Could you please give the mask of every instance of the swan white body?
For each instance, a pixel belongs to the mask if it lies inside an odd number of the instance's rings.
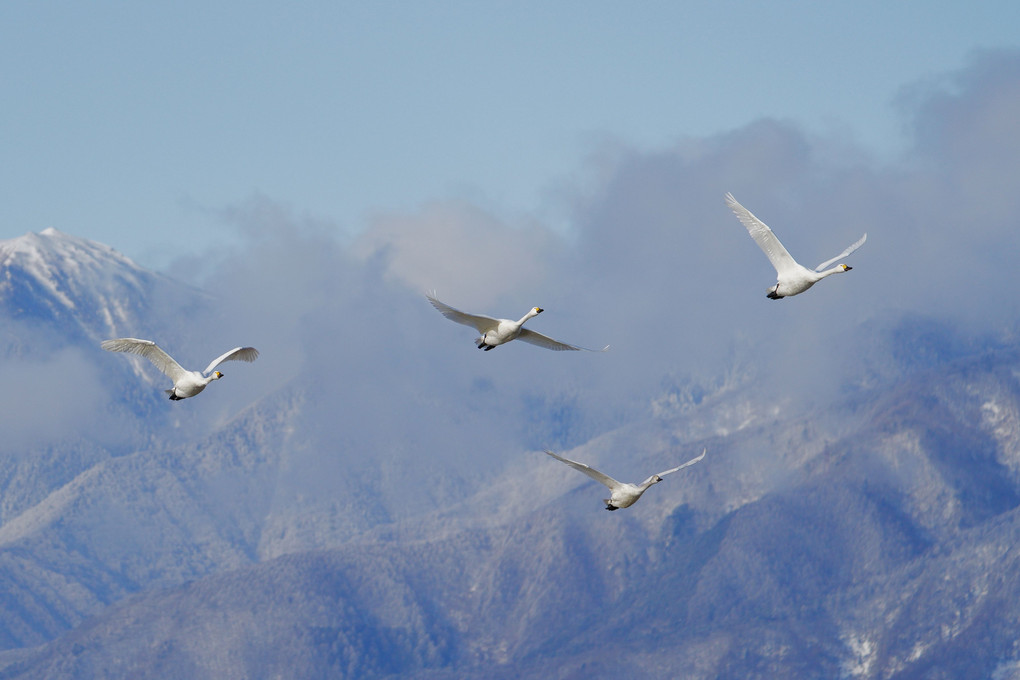
[[[632,506],[648,488],[657,483],[662,481],[662,477],[697,463],[705,457],[707,448],[699,456],[678,466],[651,476],[640,484],[622,483],[585,464],[564,458],[548,450],[544,451],[549,455],[603,484],[611,490],[610,498],[603,501],[606,505],[606,510],[612,511]]]
[[[237,360],[252,362],[260,355],[257,350],[251,347],[237,347],[214,359],[203,372],[186,370],[161,348],[152,341],[133,338],[120,338],[103,341],[100,348],[108,351],[133,353],[147,358],[163,373],[173,380],[173,387],[166,392],[171,400],[179,400],[197,395],[211,382],[223,377],[223,373],[213,370],[224,361]]]
[[[464,313],[441,302],[431,294],[426,294],[427,299],[445,317],[457,323],[475,328],[481,335],[475,341],[478,348],[488,351],[499,345],[518,339],[548,349],[560,351],[596,351],[558,341],[529,329],[523,328],[523,324],[545,310],[535,306],[521,320],[499,319],[486,316]],[[608,346],[599,351],[607,351]]]
[[[753,239],[767,256],[777,272],[777,283],[766,292],[769,299],[779,299],[799,294],[807,290],[818,281],[831,275],[848,271],[853,268],[845,264],[840,264],[830,269],[824,269],[834,262],[848,256],[865,243],[867,236],[866,232],[861,238],[838,255],[820,264],[813,270],[808,269],[795,261],[769,227],[757,218],[737,201],[731,193],[727,193],[724,200],[747,230]]]

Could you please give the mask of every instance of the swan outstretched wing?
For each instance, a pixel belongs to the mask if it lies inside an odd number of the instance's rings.
[[[769,227],[756,217],[736,200],[731,193],[727,193],[725,199],[727,204],[747,230],[749,234],[767,256],[778,273],[796,269],[797,263],[785,248]]]
[[[549,450],[545,450],[545,453],[592,478],[601,483],[612,490],[616,489],[621,485],[618,481],[601,472],[594,469],[585,464],[567,459],[560,456]]]
[[[100,345],[102,349],[113,352],[123,352],[137,354],[149,360],[163,373],[176,382],[182,376],[188,372],[176,362],[176,361],[154,342],[147,340],[132,338],[121,338],[103,341]]]
[[[480,333],[495,329],[499,325],[499,320],[486,316],[469,314],[456,309],[449,306],[435,298],[433,294],[429,292],[426,296],[430,303],[444,316],[449,319],[460,324],[473,327]]]
[[[561,342],[548,337],[540,333],[524,328],[521,332],[517,339],[545,348],[558,351],[608,351],[609,345],[600,350],[594,350]]]
[[[866,232],[861,238],[838,255],[818,265],[815,269],[815,271],[821,271],[838,260],[846,257],[855,251],[863,245],[868,237]]]
[[[203,372],[204,375],[209,375],[221,362],[236,360],[251,362],[258,358],[259,353],[254,347],[237,347],[227,352],[213,360],[206,368]]]
[[[659,478],[667,475],[678,471],[700,461],[705,457],[707,451],[707,447],[699,456],[678,466],[662,472],[658,473]]]

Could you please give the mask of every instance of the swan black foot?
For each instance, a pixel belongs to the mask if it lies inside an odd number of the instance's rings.
[[[767,293],[767,298],[775,300],[783,299],[786,296],[780,295],[775,291],[769,291],[771,292]]]
[[[605,509],[608,511],[613,511],[618,510],[618,508],[614,506],[610,505],[607,505]]]
[[[169,399],[174,401],[178,400],[182,400],[184,398],[178,396],[174,393],[169,394]]]
[[[485,351],[490,351],[490,350],[494,349],[495,346],[493,345],[485,345],[484,348]]]

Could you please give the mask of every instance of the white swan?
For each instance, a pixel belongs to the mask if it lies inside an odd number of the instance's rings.
[[[237,347],[216,358],[201,372],[184,369],[169,355],[152,341],[133,338],[120,338],[103,341],[100,345],[102,349],[113,352],[126,352],[140,355],[148,359],[162,372],[174,381],[173,387],[166,392],[171,400],[180,400],[197,395],[211,382],[223,377],[222,372],[212,370],[224,361],[238,360],[253,362],[259,355],[258,351],[251,347]]]
[[[608,487],[611,491],[610,498],[603,501],[606,505],[606,510],[612,511],[633,505],[650,486],[662,481],[662,477],[692,465],[702,460],[707,452],[707,447],[699,456],[681,465],[651,476],[639,485],[628,483],[622,483],[592,468],[585,464],[564,458],[547,449],[545,453],[579,471]]]
[[[447,318],[457,323],[475,328],[482,335],[474,341],[478,348],[488,351],[499,345],[518,339],[548,349],[560,351],[566,350],[605,351],[609,349],[608,345],[601,350],[593,350],[560,342],[539,333],[522,327],[525,322],[545,311],[538,307],[533,307],[521,320],[497,319],[486,316],[464,313],[437,300],[434,293],[425,294],[430,303]]]
[[[853,268],[845,264],[840,264],[828,270],[823,269],[836,261],[849,255],[863,245],[867,237],[866,233],[861,238],[838,255],[820,264],[812,271],[796,262],[768,226],[737,202],[731,193],[727,193],[725,199],[727,204],[746,228],[750,235],[767,256],[777,271],[777,283],[766,292],[769,299],[778,299],[799,294],[807,290],[818,281],[830,275],[848,271]]]

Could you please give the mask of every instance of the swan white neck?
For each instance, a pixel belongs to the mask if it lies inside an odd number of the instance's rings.
[[[647,479],[638,487],[642,489],[642,491],[647,490],[651,486],[663,480],[656,475],[653,475]]]
[[[816,280],[820,280],[826,277],[834,274],[843,273],[849,270],[849,268],[842,264],[836,266],[831,268],[815,274]]]
[[[517,325],[520,326],[530,319],[536,316],[540,313],[537,308],[532,308],[528,313],[517,322]]]

